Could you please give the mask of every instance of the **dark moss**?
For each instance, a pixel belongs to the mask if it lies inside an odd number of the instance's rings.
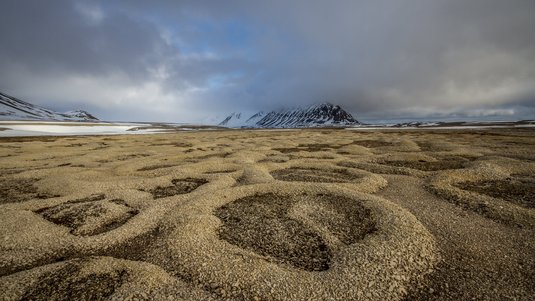
[[[372,148],[388,146],[394,145],[392,143],[384,141],[378,140],[357,140],[352,143],[352,144],[359,145],[368,148]]]
[[[321,194],[317,196],[317,202],[323,207],[324,211],[315,212],[312,217],[316,222],[323,225],[342,242],[349,245],[361,240],[368,234],[376,231],[376,224],[370,209],[364,207],[361,202],[349,198],[326,194]]]
[[[328,151],[332,150],[333,146],[326,144],[300,144],[296,147],[288,148],[273,148],[273,150],[278,151],[282,153],[292,153],[304,151],[307,152],[311,152]]]
[[[272,194],[265,194],[240,199],[216,210],[216,216],[222,220],[224,225],[219,232],[220,238],[246,249],[252,250],[262,255],[274,258],[277,262],[289,264],[301,269],[312,271],[319,271],[328,270],[332,254],[321,237],[302,223],[287,216],[290,206],[293,202],[289,201],[285,198]]]
[[[136,171],[149,171],[166,168],[173,167],[177,166],[178,165],[170,164],[159,164],[155,165],[152,165],[141,168]]]
[[[95,235],[109,231],[119,227],[122,225],[132,217],[138,213],[138,211],[129,207],[127,203],[123,200],[117,199],[109,201],[122,207],[123,206],[129,208],[121,217],[113,221],[107,223],[97,228],[90,232],[81,234],[77,232],[78,229],[88,223],[90,219],[98,218],[104,216],[108,211],[102,203],[96,202],[105,199],[104,194],[98,194],[89,197],[70,201],[56,206],[34,211],[39,214],[45,219],[53,223],[67,227],[71,229],[71,233],[75,235]]]
[[[498,180],[489,180],[474,182],[462,182],[455,185],[459,188],[501,199],[528,208],[535,208],[535,175],[514,175],[509,178]]]
[[[286,169],[278,170],[271,172],[271,175],[276,179],[284,181],[320,182],[333,183],[347,182],[351,182],[362,177],[351,173],[346,169],[311,169],[295,167]]]
[[[200,186],[207,183],[209,182],[203,179],[188,178],[183,179],[175,179],[171,181],[173,185],[164,187],[159,186],[151,190],[150,191],[154,199],[162,198],[176,195],[189,193],[196,189]]]
[[[452,169],[459,169],[464,168],[469,160],[463,158],[457,157],[459,158],[451,158],[443,160],[435,161],[427,161],[421,160],[417,161],[409,160],[389,160],[383,161],[378,163],[385,165],[415,169],[423,171],[434,171]]]
[[[49,194],[49,193],[40,192],[34,184],[40,179],[31,178],[33,179],[20,179],[5,177],[0,178],[0,204],[20,202],[27,201],[33,199],[44,199],[48,198],[57,197],[58,195]]]
[[[167,142],[155,143],[149,145],[152,146],[166,146],[183,147],[190,147],[194,146],[190,143],[185,142],[181,142],[169,141],[171,142]]]
[[[59,301],[82,300],[102,300],[111,296],[117,288],[121,286],[127,275],[126,271],[120,270],[109,273],[92,273],[88,275],[79,276],[82,261],[68,262],[65,266],[54,272],[42,276],[35,285],[25,292],[21,300],[50,300]]]
[[[313,213],[309,217],[316,223],[321,225],[346,244],[352,244],[375,230],[375,224],[369,210],[365,208],[357,201],[339,196],[318,194],[299,198],[268,193],[246,197],[235,201],[217,209],[214,214],[222,220],[223,225],[219,230],[220,238],[241,247],[271,258],[274,262],[288,264],[300,269],[311,271],[323,271],[328,269],[332,256],[332,251],[320,235],[304,223],[289,216],[290,209],[300,201],[311,201],[319,205],[323,209]]]

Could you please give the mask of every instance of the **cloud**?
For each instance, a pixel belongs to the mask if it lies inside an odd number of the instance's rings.
[[[98,25],[103,21],[105,16],[103,11],[101,7],[97,5],[92,5],[91,3],[85,2],[75,2],[74,7],[86,20],[89,24],[97,26]]]
[[[20,1],[8,1],[3,5],[4,17],[0,19],[0,33],[3,39],[0,49],[0,90],[49,107],[84,107],[98,112],[109,119],[187,121],[200,120],[222,111],[267,109],[326,101],[337,103],[360,116],[387,118],[391,116],[440,116],[462,114],[467,117],[482,118],[495,115],[510,118],[526,118],[535,106],[535,40],[531,38],[535,28],[535,2],[527,0],[475,0],[469,1],[451,0],[308,1],[303,0],[258,2],[248,1],[130,1],[29,1],[23,5]]]

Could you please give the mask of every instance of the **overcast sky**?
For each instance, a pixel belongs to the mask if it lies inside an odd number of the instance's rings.
[[[49,1],[2,0],[0,23],[0,91],[36,104],[61,111],[82,108],[105,120],[199,122],[234,111],[256,111],[328,101],[340,105],[361,119],[431,118],[502,119],[535,118],[535,0],[359,0],[321,1],[308,0],[232,1],[135,1]]]

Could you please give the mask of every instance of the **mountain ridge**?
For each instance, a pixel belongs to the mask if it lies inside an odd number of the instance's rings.
[[[246,119],[241,117],[243,114],[234,112],[228,116],[221,122],[217,125],[236,128],[299,128],[329,126],[347,126],[361,124],[352,115],[337,105],[326,102],[304,107],[276,110],[266,113],[261,111]]]
[[[0,120],[39,120],[62,121],[98,121],[98,118],[84,110],[76,110],[63,113],[58,112],[38,106],[14,97],[1,92],[0,93]]]

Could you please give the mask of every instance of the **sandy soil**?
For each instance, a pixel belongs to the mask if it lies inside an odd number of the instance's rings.
[[[535,129],[504,129],[351,131],[331,129],[283,131],[201,131],[152,135],[0,138],[0,300],[531,300],[535,294],[535,151]]]

